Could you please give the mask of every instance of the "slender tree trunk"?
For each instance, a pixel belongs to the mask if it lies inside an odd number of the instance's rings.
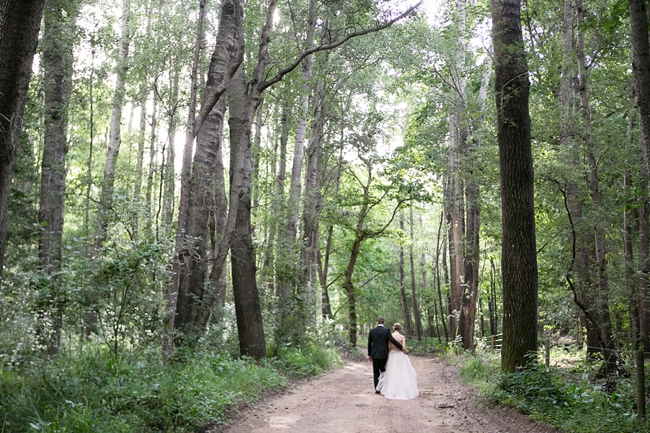
[[[137,143],[138,146],[135,179],[134,184],[134,199],[141,207],[142,201],[142,181],[144,174],[144,158],[146,134],[147,116],[148,85],[143,83],[141,91],[139,104],[140,108],[140,112],[139,127]],[[135,235],[138,236],[140,222],[139,217],[140,212],[136,212],[133,223],[133,230]]]
[[[410,309],[405,287],[405,274],[404,251],[404,246],[400,243],[399,250],[399,277],[400,297],[404,322],[404,330],[406,335],[413,336]],[[404,218],[402,213],[400,213],[399,218],[400,231],[404,232]]]
[[[0,0],[0,69],[0,283],[3,275],[7,230],[7,203],[12,180],[13,168],[19,136],[22,126],[23,115],[32,68],[32,63],[38,40],[44,5],[44,0]]]
[[[346,267],[345,274],[344,287],[346,291],[348,307],[348,318],[349,322],[348,326],[349,334],[349,342],[355,347],[357,343],[357,332],[358,328],[356,306],[356,298],[354,285],[352,281],[352,276],[363,238],[357,237],[354,241],[352,246],[348,263]]]
[[[210,226],[211,248],[214,257],[221,242],[225,232],[227,221],[228,204],[227,200],[222,147],[224,146],[218,146],[216,158],[216,165],[214,183],[215,183],[213,216]],[[212,266],[209,278],[210,285],[207,289],[206,297],[198,321],[198,329],[204,329],[208,322],[211,316],[216,316],[214,322],[219,324],[223,316],[223,309],[225,306],[227,286],[227,276],[226,267],[221,267],[221,272],[217,275],[217,267]]]
[[[152,110],[150,127],[149,148],[149,156],[148,171],[145,189],[145,202],[144,204],[146,216],[145,226],[147,235],[151,236],[154,217],[154,210],[152,205],[153,199],[153,187],[154,175],[160,170],[156,166],[156,159],[158,139],[158,96],[154,94],[152,106]],[[154,87],[157,83],[157,78],[154,85]]]
[[[322,161],[325,114],[325,83],[321,78],[318,82],[315,94],[313,120],[307,153],[307,164],[305,174],[305,191],[304,206],[302,218],[303,232],[303,243],[301,254],[302,271],[299,282],[299,291],[303,304],[299,311],[302,322],[308,326],[312,326],[315,318],[313,309],[316,303],[316,294],[318,266],[317,259],[319,251],[319,220],[321,205],[320,183],[322,175]]]
[[[180,73],[179,69],[180,65],[172,64],[174,69],[171,86],[172,90],[172,100],[170,109],[168,130],[166,162],[164,174],[164,182],[163,217],[165,231],[169,230],[173,222],[175,198],[175,147],[177,127],[177,113],[179,93],[179,77]]]
[[[623,243],[625,260],[626,278],[626,282],[628,297],[629,333],[629,337],[640,344],[639,325],[639,317],[637,293],[637,285],[633,252],[633,245],[632,222],[634,218],[632,211],[626,206],[623,211]],[[634,118],[636,114],[636,110],[631,107],[628,113],[628,121],[626,151],[628,150],[634,139]],[[631,188],[630,172],[628,168],[631,164],[627,163],[624,173],[623,182],[623,196],[627,196]]]
[[[321,285],[322,301],[322,315],[324,320],[328,319],[332,319],[332,314],[328,289],[328,283],[327,283],[329,267],[333,236],[333,224],[329,224],[327,231],[327,235],[325,247],[325,258],[322,267],[319,263],[319,277]],[[345,126],[341,122],[340,129],[340,141],[339,154],[337,160],[337,165],[336,176],[334,182],[334,191],[333,198],[335,199],[339,196],[339,191],[342,168],[343,160],[343,139]]]
[[[301,339],[304,335],[305,318],[301,311],[303,307],[300,296],[295,298],[300,301],[295,305],[287,305],[287,298],[292,295],[302,273],[301,253],[302,245],[296,240],[302,187],[302,175],[305,143],[306,138],[311,90],[310,81],[312,74],[312,56],[306,56],[302,64],[302,81],[299,99],[300,103],[297,118],[290,186],[287,208],[289,212],[288,220],[285,229],[285,249],[283,272],[278,275],[284,306],[281,310],[280,323],[278,327],[281,333],[287,333],[287,328],[291,328],[294,338]],[[315,0],[310,0],[304,51],[309,50],[314,42],[316,19],[316,7]],[[302,287],[297,289],[302,292]],[[296,315],[295,320],[291,318]]]
[[[497,118],[497,137],[499,145],[502,212],[502,259],[504,320],[501,368],[504,372],[513,372],[526,363],[526,355],[537,350],[538,294],[534,207],[533,172],[528,101],[529,93],[529,83],[521,27],[520,0],[492,0],[493,44],[495,55],[495,87]]]
[[[181,169],[181,185],[178,218],[175,243],[175,257],[172,263],[172,275],[166,291],[165,334],[163,341],[163,357],[168,360],[173,352],[173,345],[180,273],[180,261],[179,256],[183,245],[189,197],[189,190],[191,178],[193,148],[195,133],[194,123],[196,114],[196,95],[198,87],[198,66],[203,35],[203,24],[205,16],[205,0],[199,0],[199,9],[190,80],[190,91],[188,109],[188,122]]]
[[[446,270],[446,252],[444,249],[447,241],[443,239],[442,228],[444,217],[444,210],[440,215],[440,220],[437,234],[436,243],[435,280],[439,305],[441,314],[440,314],[445,336],[445,342],[449,343],[449,336],[446,319],[448,315],[445,311],[442,294],[441,286],[440,263],[441,257],[443,262],[443,268],[445,275],[445,285],[447,285]],[[443,249],[441,253],[441,244]]]
[[[68,104],[71,90],[73,34],[78,11],[74,3],[68,9],[60,0],[46,0],[44,17],[43,48],[42,66],[44,71],[45,126],[42,162],[39,214],[39,222],[42,228],[39,244],[39,259],[41,271],[49,278],[51,283],[47,286],[47,293],[42,294],[44,302],[42,322],[39,326],[40,339],[47,347],[47,353],[52,356],[58,354],[65,298],[59,291],[57,281],[59,272],[61,268],[66,168],[65,164],[68,147],[67,142]]]
[[[288,119],[287,108],[283,105],[281,109],[280,118],[280,127],[279,152],[273,152],[278,155],[278,161],[274,160],[272,172],[277,174],[275,182],[275,193],[271,199],[273,204],[270,210],[270,224],[267,247],[265,250],[265,255],[260,279],[262,283],[268,286],[269,293],[273,293],[279,297],[279,286],[275,284],[274,275],[275,260],[276,256],[275,251],[278,243],[276,241],[278,225],[278,221],[284,201],[284,192],[286,176],[286,156],[288,136]],[[274,150],[277,150],[278,144],[276,144]]]
[[[650,179],[650,45],[648,31],[647,3],[643,0],[628,0],[630,14],[631,34],[633,53],[632,67],[642,135],[639,147],[641,158],[640,188],[641,188],[639,212],[639,288],[638,295],[639,329],[643,351],[650,352],[650,299],[648,292],[650,281],[650,256],[649,252],[650,230],[650,224],[649,220],[650,210],[648,203],[648,185]]]
[[[490,331],[490,335],[494,336],[498,333],[497,328],[497,315],[496,292],[496,273],[494,261],[490,257],[490,288],[488,308],[489,312]]]
[[[609,284],[606,266],[605,234],[599,221],[594,221],[591,229],[595,242],[595,249],[597,284],[596,302],[590,306],[600,322],[595,326],[599,327],[601,351],[606,364],[605,369],[608,374],[617,371],[617,357],[615,350],[609,306]],[[584,46],[584,33],[581,26],[585,21],[584,9],[582,0],[575,0],[576,4],[578,25],[576,51],[578,62],[579,92],[580,96],[583,131],[582,136],[587,153],[587,159],[589,171],[588,176],[588,183],[591,194],[591,198],[594,210],[598,213],[602,213],[602,193],[600,189],[598,176],[595,146],[591,136],[591,109],[589,103],[588,86]]]
[[[256,115],[254,140],[252,146],[252,152],[251,156],[252,164],[252,172],[251,174],[252,178],[251,182],[253,186],[252,197],[252,209],[259,209],[259,188],[257,187],[259,178],[260,155],[261,149],[262,128],[263,124],[264,100],[260,97],[260,103]]]
[[[128,57],[131,38],[130,20],[131,12],[131,0],[122,0],[121,39],[118,63],[116,69],[116,81],[114,90],[110,129],[102,188],[95,232],[94,249],[96,255],[101,248],[107,238],[107,230],[113,203],[113,194],[116,166],[121,144],[121,129],[122,111],[124,103],[126,79],[126,74],[128,70]]]
[[[416,291],[416,289],[413,243],[414,242],[413,231],[413,204],[411,203],[409,210],[409,234],[411,242],[409,246],[410,277],[411,286],[412,305],[415,329],[415,334],[418,340],[421,340],[423,335],[422,322],[420,309]]]

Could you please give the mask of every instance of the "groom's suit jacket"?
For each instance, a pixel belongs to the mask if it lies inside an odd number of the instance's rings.
[[[401,350],[402,346],[398,341],[393,338],[389,329],[383,326],[378,325],[370,330],[368,341],[368,356],[374,359],[388,359],[388,341],[392,342],[396,346]]]

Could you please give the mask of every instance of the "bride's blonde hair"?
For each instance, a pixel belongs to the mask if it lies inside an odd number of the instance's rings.
[[[400,332],[402,329],[402,325],[399,323],[395,323],[393,327],[395,331],[396,331]]]

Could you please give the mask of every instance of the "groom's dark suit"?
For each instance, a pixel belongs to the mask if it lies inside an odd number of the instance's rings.
[[[373,366],[373,376],[375,389],[376,389],[381,371],[385,371],[385,367],[388,356],[388,340],[396,346],[402,351],[402,346],[398,341],[393,338],[389,329],[380,324],[375,327],[370,330],[368,340],[368,356],[372,358]]]

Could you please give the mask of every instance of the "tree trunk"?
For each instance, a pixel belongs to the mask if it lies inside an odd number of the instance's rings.
[[[648,203],[648,185],[650,179],[650,45],[648,31],[647,3],[643,0],[628,0],[630,14],[631,34],[633,53],[632,67],[642,136],[639,147],[641,158],[640,186],[641,190],[639,213],[639,286],[638,297],[639,331],[644,352],[650,352],[650,299],[648,292],[650,281],[650,256],[649,252],[650,230],[650,224],[649,220],[650,210]]]
[[[169,231],[173,222],[175,197],[175,141],[177,129],[177,113],[179,93],[179,85],[180,65],[172,64],[174,69],[171,86],[172,92],[171,105],[169,115],[166,162],[164,173],[163,216],[165,231]]]
[[[308,327],[314,325],[315,314],[314,307],[316,303],[317,272],[318,267],[317,258],[319,250],[319,219],[321,207],[321,199],[320,184],[322,176],[322,164],[323,140],[325,117],[325,82],[320,78],[315,92],[313,120],[307,152],[307,164],[305,174],[305,182],[304,205],[302,217],[303,235],[303,244],[301,252],[302,270],[299,281],[299,294],[303,300],[299,313],[302,322]]]
[[[638,284],[636,280],[633,246],[632,221],[634,217],[631,209],[626,206],[623,211],[623,244],[625,260],[625,268],[626,282],[628,297],[629,333],[629,337],[633,340],[637,342],[636,347],[640,343],[639,326],[639,317],[637,293],[637,286]],[[634,118],[636,114],[636,110],[631,106],[628,115],[628,120],[626,150],[627,152],[634,139]],[[623,176],[623,197],[627,196],[632,188],[628,161]]]
[[[273,164],[272,172],[277,174],[275,182],[275,193],[271,199],[273,204],[270,210],[270,226],[268,236],[268,242],[266,247],[260,279],[262,284],[268,287],[269,293],[274,293],[279,297],[279,286],[275,284],[274,276],[275,256],[275,249],[277,245],[276,241],[278,225],[278,220],[284,201],[284,188],[286,177],[286,155],[288,136],[288,120],[287,109],[284,104],[281,109],[280,120],[280,126],[279,153],[277,150],[278,144],[274,145]],[[275,155],[277,155],[278,161],[275,160]]]
[[[534,208],[533,169],[528,101],[529,93],[529,81],[521,28],[519,0],[492,0],[493,44],[495,55],[495,89],[497,116],[497,137],[499,146],[503,236],[502,247],[503,303],[504,313],[501,369],[505,372],[513,372],[525,364],[527,354],[537,351],[538,293]]]
[[[404,247],[400,242],[399,249],[399,277],[400,297],[404,322],[404,331],[406,335],[410,337],[413,336],[410,309],[405,287],[405,274],[404,251]],[[399,220],[400,230],[404,233],[404,221],[403,214],[400,212]]]
[[[321,286],[322,310],[322,316],[324,320],[333,319],[332,314],[328,289],[328,283],[327,283],[333,235],[333,224],[328,224],[327,237],[325,247],[325,257],[322,266],[319,262],[319,278]],[[340,183],[343,160],[343,150],[344,146],[343,141],[345,127],[342,122],[340,125],[340,135],[339,154],[337,160],[337,165],[336,176],[334,180],[334,190],[333,199],[337,200],[339,193]],[[320,259],[320,253],[318,257]]]
[[[368,171],[366,184],[362,185],[363,191],[363,203],[357,215],[356,233],[344,275],[344,287],[346,291],[348,305],[349,335],[349,342],[356,347],[358,326],[356,308],[356,297],[354,285],[352,279],[353,272],[360,249],[361,243],[365,240],[364,225],[368,210],[368,201],[372,179],[372,171],[371,167],[367,167]],[[403,291],[403,284],[401,290]]]
[[[189,190],[191,178],[193,146],[196,132],[194,126],[196,111],[196,94],[198,86],[198,66],[203,35],[203,25],[205,14],[205,0],[199,0],[199,10],[190,79],[190,91],[188,109],[188,122],[181,169],[181,184],[178,219],[176,230],[175,245],[175,255],[172,265],[172,275],[166,290],[166,309],[164,321],[165,335],[163,341],[163,357],[168,360],[173,352],[174,331],[178,294],[178,287],[180,275],[180,264],[179,255],[182,247],[187,216],[187,211],[189,196]]]
[[[462,283],[464,278],[463,273],[463,253],[462,242],[464,227],[464,223],[461,210],[460,198],[461,192],[460,179],[458,173],[458,128],[456,115],[452,113],[449,117],[450,136],[449,141],[449,156],[445,205],[445,212],[447,221],[449,249],[449,266],[450,294],[452,314],[450,318],[451,322],[451,335],[454,340],[461,332],[459,320],[462,308],[463,288]]]
[[[213,257],[222,241],[226,229],[228,205],[227,200],[222,147],[224,146],[218,146],[216,158],[216,167],[214,176],[214,208],[212,211],[212,217],[210,225],[211,248]],[[204,329],[207,324],[210,317],[215,316],[214,322],[218,324],[221,322],[226,299],[227,284],[226,280],[227,276],[226,267],[222,267],[220,273],[217,273],[218,268],[213,265],[209,277],[210,284],[207,288],[205,299],[198,320],[198,329]]]
[[[231,245],[231,259],[233,291],[235,303],[240,349],[241,355],[251,356],[258,359],[266,356],[266,350],[260,303],[256,280],[256,264],[251,222],[251,153],[250,132],[254,111],[249,111],[249,102],[246,94],[247,88],[243,66],[231,81],[229,91],[229,120],[231,151],[231,180],[238,160],[243,160],[242,184],[238,197],[231,196],[230,203],[239,200],[234,234]]]
[[[416,291],[416,289],[413,243],[414,242],[413,231],[413,204],[411,203],[409,210],[409,236],[411,242],[409,246],[410,277],[411,286],[412,304],[415,331],[415,335],[419,342],[422,338],[423,332],[421,314]]]
[[[160,170],[156,165],[156,159],[158,138],[157,134],[158,130],[157,121],[158,123],[158,95],[154,94],[152,105],[152,110],[150,127],[149,148],[149,156],[148,171],[145,189],[145,197],[144,206],[146,218],[145,224],[146,233],[149,237],[152,233],[154,211],[152,204],[153,187],[154,175]],[[154,88],[157,84],[157,77],[154,82]]]
[[[186,223],[185,227],[178,227],[185,237],[183,248],[179,253],[180,267],[176,311],[175,328],[181,331],[188,336],[195,336],[199,330],[199,318],[207,315],[204,311],[206,299],[205,286],[207,274],[209,226],[214,208],[215,174],[217,167],[217,155],[222,142],[224,114],[226,107],[226,99],[221,97],[205,120],[197,135],[196,149],[192,164],[187,207],[187,214],[182,218]],[[230,81],[229,70],[239,54],[237,19],[238,9],[235,4],[237,0],[229,0],[222,3],[220,23],[215,49],[211,59],[204,99],[225,81]],[[223,264],[213,272],[217,275],[221,275]]]
[[[3,275],[7,230],[7,205],[13,172],[13,168],[19,136],[22,128],[23,115],[32,68],[32,63],[37,44],[44,7],[44,0],[0,0],[0,70],[0,283]]]
[[[95,233],[94,247],[95,255],[101,249],[107,237],[107,230],[110,217],[112,212],[113,194],[116,166],[121,144],[121,128],[122,112],[125,94],[126,74],[128,70],[128,56],[131,39],[130,18],[130,12],[131,0],[122,0],[121,38],[118,62],[116,69],[116,81],[114,90],[110,129],[104,173]]]
[[[440,264],[441,257],[444,264],[446,253],[444,250],[446,243],[442,236],[442,228],[444,217],[444,210],[440,215],[440,220],[437,234],[436,243],[435,275],[435,282],[440,310],[440,314],[445,336],[445,342],[449,343],[449,336],[446,319],[448,315],[445,311],[442,295],[441,285]],[[441,253],[441,244],[443,248]]]
[[[58,290],[56,281],[61,267],[66,168],[68,111],[68,104],[71,90],[72,68],[72,53],[75,22],[78,12],[76,5],[66,8],[64,3],[58,0],[47,0],[44,14],[43,51],[42,65],[44,73],[45,128],[43,149],[39,210],[39,223],[42,228],[39,245],[39,259],[41,271],[51,279],[43,298],[45,302],[43,322],[39,327],[42,333],[40,338],[47,346],[47,353],[52,356],[58,354],[65,298]]]
[[[609,305],[609,284],[606,265],[605,233],[600,221],[592,221],[592,234],[595,240],[595,258],[597,282],[596,302],[588,306],[593,309],[594,315],[599,321],[600,345],[605,365],[605,371],[609,374],[616,372],[617,366],[617,356],[615,350]],[[583,129],[582,137],[587,151],[588,172],[588,182],[593,208],[598,214],[602,214],[602,193],[600,189],[598,176],[595,146],[591,136],[591,109],[589,103],[586,63],[584,49],[584,32],[581,26],[585,22],[584,9],[582,0],[576,0],[578,28],[576,51],[578,62],[578,71]]]
[[[299,340],[305,335],[305,315],[300,311],[304,308],[302,296],[296,296],[297,303],[287,302],[293,293],[296,286],[299,291],[304,291],[297,286],[302,275],[301,251],[303,247],[301,242],[296,240],[302,186],[301,182],[309,109],[309,103],[311,92],[310,80],[312,75],[312,56],[308,55],[302,63],[302,82],[299,95],[299,105],[294,144],[293,161],[287,209],[289,214],[285,230],[284,244],[286,249],[283,255],[284,269],[279,275],[278,284],[283,295],[281,300],[284,304],[281,310],[279,329],[282,333],[287,333],[287,328],[291,328],[293,337]],[[314,42],[316,19],[316,7],[315,0],[310,0],[304,50],[309,50]]]

